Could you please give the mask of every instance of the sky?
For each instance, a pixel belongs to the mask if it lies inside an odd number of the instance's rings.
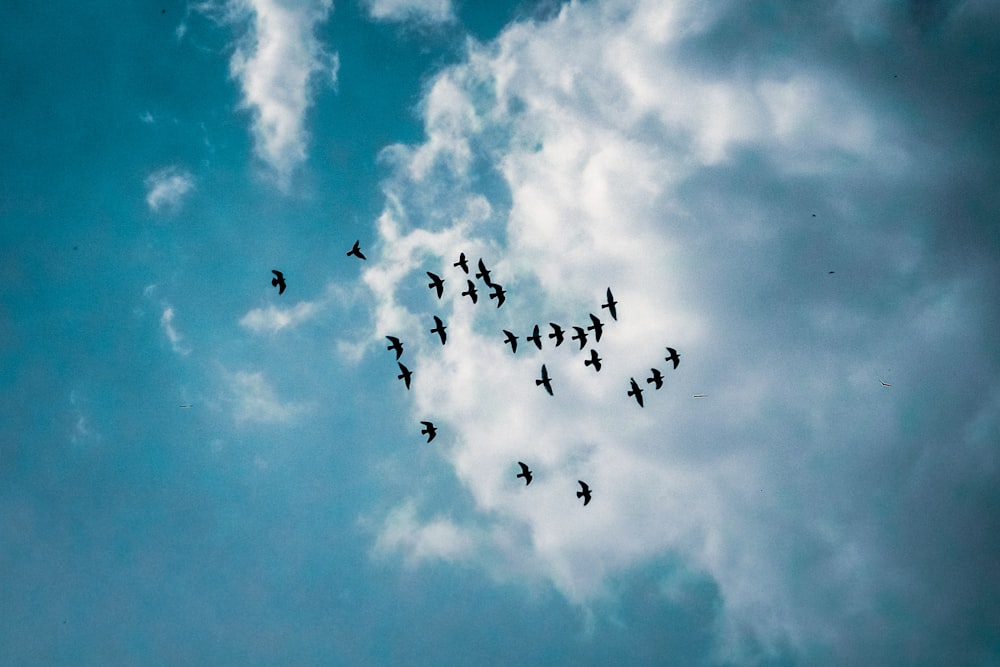
[[[820,0],[802,4],[763,0],[497,0],[221,0],[94,3],[8,3],[0,33],[0,483],[0,660],[17,665],[463,665],[1000,665],[1000,195],[1000,9],[986,0]],[[594,314],[603,323],[602,339],[569,340]],[[387,336],[399,337],[412,385],[405,387]],[[476,269],[480,258],[506,294],[501,307]],[[445,280],[441,299],[428,287],[430,271]],[[431,330],[437,315],[448,329],[444,345]],[[581,479],[593,490],[588,505],[576,496]],[[533,470],[530,486],[517,476],[519,460]],[[644,391],[642,407],[628,394],[631,379]],[[270,284],[275,268],[286,277],[284,294]],[[617,302],[616,320],[604,306],[609,288]],[[535,383],[545,365],[553,395]],[[551,322],[568,332],[557,348]],[[526,340],[539,324],[542,349]],[[366,259],[346,255],[357,240]],[[427,443],[421,420],[438,428]]]

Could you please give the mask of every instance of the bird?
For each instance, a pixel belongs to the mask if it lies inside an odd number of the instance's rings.
[[[399,368],[402,373],[396,377],[403,381],[407,390],[411,389],[410,388],[411,378],[413,373],[404,365],[400,362],[397,362]]]
[[[587,329],[594,332],[594,336],[595,342],[599,342],[603,331],[603,325],[600,319],[594,315],[590,313],[590,318],[592,322],[592,325],[587,327]]]
[[[486,267],[484,263],[482,257],[478,261],[479,272],[475,274],[475,277],[482,279],[487,286],[493,286],[490,278],[490,271]]]
[[[600,307],[603,308],[607,308],[613,320],[617,320],[617,314],[616,307],[618,302],[614,300],[610,287],[609,287],[606,294],[607,296],[607,302]]]
[[[435,323],[435,327],[429,330],[432,333],[436,333],[439,335],[442,345],[444,345],[446,341],[447,336],[445,331],[447,327],[443,323],[439,316],[434,315],[434,319]]]
[[[695,398],[702,398],[706,396],[705,394],[696,394],[692,396]]]
[[[539,329],[539,325],[535,324],[533,330],[533,335],[526,337],[526,340],[534,343],[538,350],[542,350],[542,343],[540,334]]]
[[[555,346],[557,347],[563,342],[564,338],[564,333],[562,328],[558,324],[550,322],[550,327],[554,330],[548,337],[555,340]]]
[[[384,337],[392,343],[385,349],[395,351],[397,361],[401,356],[403,352],[403,346],[398,337],[392,336],[386,336]]]
[[[184,408],[186,409],[191,408],[194,406],[191,404],[183,404],[179,405],[180,408]]]
[[[272,286],[277,286],[279,290],[279,295],[283,293],[286,289],[286,285],[284,277],[282,272],[277,270],[272,270],[272,272],[275,276],[271,281]]]
[[[478,292],[472,280],[467,280],[468,287],[468,291],[462,292],[461,296],[469,296],[474,304],[478,302]]]
[[[673,363],[673,368],[676,369],[679,364],[679,359],[680,355],[675,349],[670,347],[665,348],[671,353],[664,360]]]
[[[518,337],[511,332],[507,330],[502,330],[505,335],[505,344],[510,344],[512,353],[516,353]]]
[[[595,371],[599,372],[601,368],[601,359],[598,355],[597,350],[592,348],[591,351],[591,358],[584,361],[584,366],[593,366]]]
[[[356,240],[353,245],[352,249],[346,253],[349,256],[355,256],[362,260],[366,260],[366,256],[361,252],[359,244],[359,240]]]
[[[635,378],[630,378],[631,388],[628,392],[628,396],[633,396],[636,400],[640,407],[644,406],[642,395],[642,390],[634,379]]]
[[[551,395],[553,395],[553,391],[551,385],[551,380],[548,374],[545,364],[541,365],[541,378],[535,380],[537,386],[544,386],[545,390]]]
[[[426,272],[428,276],[432,282],[428,284],[428,287],[436,290],[437,298],[440,299],[443,293],[443,286],[444,280],[439,277],[438,275],[428,271]]]
[[[659,370],[655,368],[651,368],[652,374],[650,378],[647,378],[646,382],[650,384],[654,384],[657,391],[663,386],[663,375]]]
[[[490,295],[490,299],[497,299],[497,308],[501,307],[505,301],[505,291],[500,284],[494,282],[491,286],[493,291]]]
[[[893,386],[889,383],[886,383],[886,382],[880,379],[880,382],[882,386],[886,387],[890,387]]]
[[[462,269],[464,273],[469,274],[469,269],[468,264],[465,253],[463,251],[460,255],[459,260],[452,265]]]
[[[518,478],[524,478],[526,486],[530,484],[532,480],[532,472],[525,463],[518,461],[518,465],[520,466],[521,472],[515,476]]]
[[[577,480],[581,487],[581,491],[576,492],[576,497],[584,499],[583,505],[585,506],[590,502],[591,498],[591,490],[587,483],[586,483],[581,480]]]
[[[573,326],[574,331],[576,332],[571,338],[571,340],[575,340],[579,342],[579,349],[582,350],[585,346],[587,342],[587,337],[586,330],[582,327],[577,326]]]
[[[432,441],[436,436],[437,430],[433,423],[429,421],[421,421],[420,423],[425,427],[421,431],[421,435],[428,435],[427,441],[428,443]]]

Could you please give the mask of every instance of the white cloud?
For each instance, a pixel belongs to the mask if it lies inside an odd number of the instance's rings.
[[[374,19],[378,20],[399,22],[412,21],[427,23],[452,23],[455,19],[451,0],[365,0],[364,3],[367,7],[370,16]]]
[[[169,208],[175,208],[179,206],[184,196],[194,188],[194,178],[188,171],[175,166],[171,166],[159,170],[150,175],[146,180],[147,193],[146,198],[147,204],[152,211],[157,212]]]
[[[172,307],[168,305],[164,307],[160,321],[160,325],[171,344],[173,351],[178,354],[183,355],[189,354],[190,350],[182,343],[183,339],[181,335],[176,329],[173,323],[174,317],[174,311]]]
[[[261,372],[236,372],[228,376],[235,420],[239,423],[251,422],[258,423],[286,423],[307,412],[309,408],[306,404],[291,402],[283,402]]]
[[[257,308],[250,311],[239,321],[240,325],[255,333],[266,332],[273,333],[286,328],[293,328],[312,318],[320,311],[319,303],[302,301],[290,308],[279,308],[271,304],[266,308]]]

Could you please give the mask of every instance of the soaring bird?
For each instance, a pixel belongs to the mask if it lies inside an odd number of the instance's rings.
[[[582,327],[577,326],[573,326],[574,331],[576,332],[571,338],[571,340],[576,340],[579,344],[579,349],[582,350],[586,345],[587,341],[587,337],[586,330]]]
[[[389,350],[394,351],[396,355],[396,359],[398,360],[403,352],[403,346],[401,342],[398,337],[392,336],[385,336],[386,339],[390,341],[391,344],[385,349]]]
[[[484,263],[482,257],[478,261],[478,265],[479,271],[475,275],[476,278],[482,279],[487,286],[493,286],[490,277],[490,271],[486,267]]]
[[[600,307],[603,308],[607,308],[612,319],[617,320],[617,314],[616,307],[618,302],[614,300],[610,287],[607,290],[607,302]]]
[[[284,277],[282,272],[277,270],[272,270],[272,272],[275,276],[271,281],[272,286],[277,286],[279,289],[279,295],[283,293],[286,289],[286,285]]]
[[[541,367],[541,378],[535,380],[537,386],[544,386],[545,390],[551,395],[553,395],[553,391],[551,385],[551,380],[548,374],[546,367],[544,363]]]
[[[511,346],[512,353],[516,353],[518,337],[511,332],[507,330],[502,330],[505,335],[505,344],[510,344]]]
[[[447,336],[445,331],[447,327],[443,323],[439,316],[434,316],[435,327],[429,330],[432,333],[436,333],[439,335],[442,346],[445,344]]]
[[[492,289],[492,293],[489,295],[490,299],[497,299],[497,308],[500,308],[503,304],[505,300],[505,291],[500,284],[496,283],[491,284]]]
[[[193,407],[193,404],[182,404],[178,407],[188,409]]]
[[[444,280],[439,277],[438,275],[428,271],[426,272],[428,276],[432,282],[428,284],[428,287],[436,290],[437,298],[440,299],[443,293],[443,286]]]
[[[404,365],[400,362],[397,362],[399,368],[401,372],[396,378],[403,380],[404,383],[407,390],[411,389],[410,388],[411,378],[413,373]]]
[[[533,335],[526,337],[526,340],[534,343],[536,347],[540,350],[542,349],[542,342],[539,330],[539,325],[535,324],[533,330]]]
[[[468,264],[465,253],[463,251],[460,255],[459,260],[452,265],[462,269],[464,273],[469,274],[469,269]]]
[[[591,490],[587,483],[586,483],[581,480],[577,480],[581,487],[581,491],[576,492],[576,497],[584,499],[583,505],[585,506],[590,502],[591,498]]]
[[[424,427],[421,431],[421,435],[427,435],[428,437],[426,442],[430,442],[436,437],[437,430],[433,423],[429,421],[422,421],[420,422]]]
[[[469,296],[474,304],[478,302],[478,292],[472,280],[467,281],[468,286],[468,290],[460,294],[463,296]]]
[[[598,372],[601,370],[601,359],[598,355],[597,350],[592,348],[591,351],[591,358],[584,361],[584,366],[593,366],[595,371]]]
[[[555,346],[557,347],[563,342],[564,338],[564,332],[560,325],[550,322],[550,326],[553,331],[547,336],[551,339],[555,339]]]
[[[889,387],[893,386],[889,383],[886,383],[886,382],[880,379],[880,384],[885,387]]]
[[[666,347],[670,354],[664,360],[673,363],[673,368],[675,369],[678,367],[680,354],[673,348],[669,347]]]
[[[657,390],[661,389],[663,382],[663,375],[659,370],[655,368],[651,368],[652,375],[645,381],[649,384],[655,384],[654,388]]]
[[[587,327],[587,329],[594,332],[594,336],[595,342],[600,342],[601,337],[603,330],[603,325],[600,319],[594,315],[590,314],[590,318],[592,322],[592,325]]]
[[[520,466],[521,472],[515,476],[518,478],[524,478],[526,486],[530,484],[532,480],[532,472],[525,463],[518,461],[518,465]]]
[[[634,379],[635,378],[630,378],[631,388],[628,392],[628,396],[633,396],[636,400],[640,407],[644,406],[642,395],[642,390]]]
[[[346,253],[349,256],[354,256],[362,260],[366,260],[366,256],[361,252],[359,244],[359,240],[356,240],[353,245],[352,249]]]

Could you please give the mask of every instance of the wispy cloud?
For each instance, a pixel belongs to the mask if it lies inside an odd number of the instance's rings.
[[[160,325],[171,344],[173,351],[178,354],[182,355],[186,355],[190,353],[190,349],[183,345],[183,336],[178,332],[173,323],[175,314],[172,306],[166,305],[162,313],[160,321]]]
[[[240,325],[249,330],[256,333],[265,332],[273,333],[288,328],[293,328],[315,316],[320,310],[320,305],[315,302],[307,302],[303,301],[290,308],[280,308],[270,304],[267,308],[257,308],[250,311],[239,321]]]
[[[230,396],[233,403],[233,412],[235,420],[239,423],[286,423],[307,412],[309,408],[306,404],[281,400],[274,389],[261,372],[237,372],[228,375]]]
[[[150,175],[146,180],[147,193],[146,198],[147,204],[152,211],[158,212],[164,209],[176,208],[181,202],[185,195],[193,189],[195,184],[193,176],[188,171],[176,166],[170,166],[159,170]]]
[[[448,23],[455,20],[451,0],[363,0],[363,4],[367,7],[370,16],[374,19],[384,21],[402,22],[411,21],[422,23]]]

